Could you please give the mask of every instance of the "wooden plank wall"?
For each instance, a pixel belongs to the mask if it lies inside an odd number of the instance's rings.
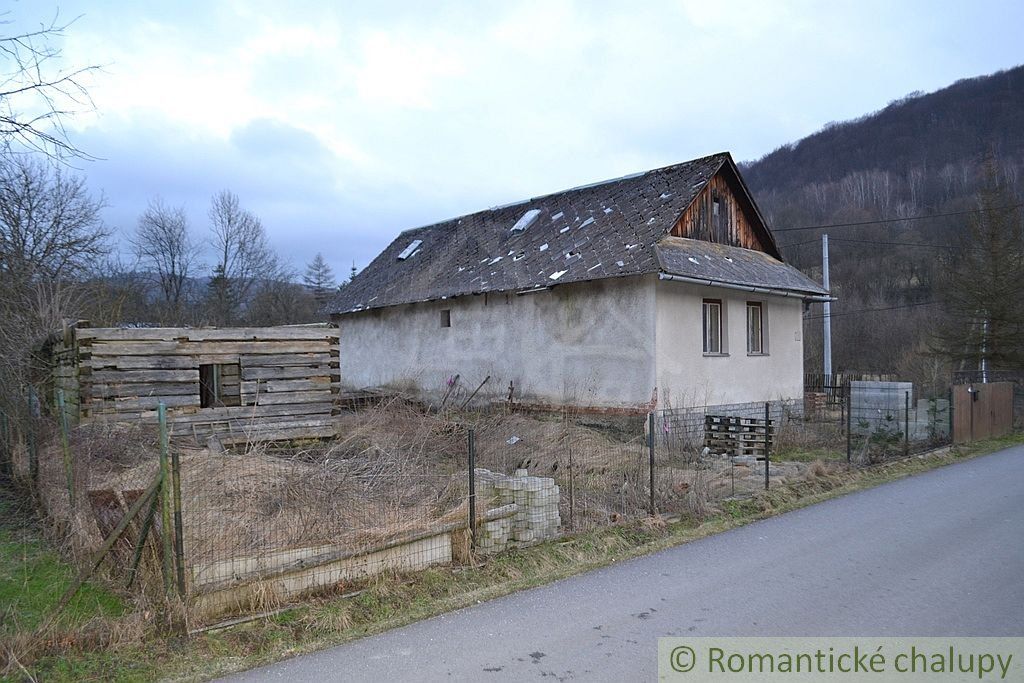
[[[671,234],[677,237],[696,239],[761,251],[768,251],[755,233],[754,229],[730,184],[720,171],[711,180],[680,217],[672,229]],[[719,214],[714,216],[714,198],[719,199]]]
[[[338,387],[338,328],[334,326],[290,326],[263,328],[85,328],[75,330],[74,348],[76,352],[81,401],[80,414],[82,421],[156,421],[158,403],[165,403],[172,435],[192,435],[201,441],[212,434],[219,434],[225,442],[323,437],[336,435],[331,412]],[[241,377],[233,377],[230,368],[224,379],[239,389],[241,405],[202,408],[200,404],[200,366],[204,364],[237,364]]]
[[[998,437],[1011,433],[1013,428],[1013,382],[999,382],[997,383],[982,383],[967,385],[954,385],[953,390],[953,442],[960,443]],[[977,398],[972,397],[972,388]]]
[[[65,408],[72,424],[76,421],[79,413],[79,369],[73,340],[75,331],[74,327],[66,326],[62,332],[60,340],[56,340],[50,348],[50,370],[53,393],[52,397],[52,403],[56,408],[56,391],[60,390],[64,392]]]

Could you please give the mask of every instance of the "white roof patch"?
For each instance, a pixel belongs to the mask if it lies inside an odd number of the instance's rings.
[[[413,240],[397,257],[398,260],[405,260],[413,255],[417,252],[419,248],[422,243],[422,240]]]
[[[542,251],[546,251],[548,249],[548,245],[546,242],[539,247],[539,251],[544,252]]]
[[[512,232],[523,232],[535,222],[539,216],[541,212],[539,209],[531,209],[526,211],[512,227]]]
[[[583,221],[583,222],[580,227],[586,227],[586,226],[595,222],[595,218],[591,217],[590,217]]]
[[[551,216],[551,221],[555,221],[563,217],[564,216],[564,212],[559,212]]]
[[[549,276],[549,279],[553,280],[557,280],[558,279],[567,272],[569,272],[567,270],[563,270],[561,271],[557,271],[553,273]]]

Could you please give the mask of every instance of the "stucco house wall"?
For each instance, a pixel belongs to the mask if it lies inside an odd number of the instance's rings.
[[[445,392],[448,379],[458,374],[462,385],[473,388],[490,375],[484,396],[502,395],[513,381],[518,400],[542,404],[636,408],[647,405],[656,386],[661,408],[795,398],[802,395],[803,367],[801,299],[747,293],[723,288],[660,280],[654,275],[571,284],[530,294],[495,293],[376,309],[340,318],[340,367],[342,388],[391,387],[437,397]],[[702,299],[722,299],[724,307],[726,354],[717,357],[702,353]],[[759,300],[764,307],[766,354],[749,356],[746,349],[746,302]],[[442,327],[442,318],[450,319],[450,327]]]
[[[777,400],[781,398],[800,398],[803,392],[802,300],[797,297],[775,296],[659,279],[656,283],[656,374],[660,397],[660,407],[683,407]],[[722,300],[724,354],[707,356],[703,351],[703,320],[702,303],[705,298]],[[746,303],[754,301],[762,303],[765,353],[760,355],[747,354]]]
[[[483,395],[505,395],[510,381],[515,384],[517,400],[547,404],[628,407],[649,403],[655,383],[655,276],[639,276],[569,284],[528,294],[499,292],[438,301],[392,306],[336,317],[340,330],[340,372],[343,389],[391,386],[435,396],[445,391],[447,379],[459,373],[461,386],[475,388],[487,375],[491,376]],[[450,311],[450,327],[441,327],[444,310]]]

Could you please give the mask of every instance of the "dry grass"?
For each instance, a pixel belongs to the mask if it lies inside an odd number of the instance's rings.
[[[562,523],[575,532],[645,516],[649,507],[648,450],[643,432],[628,440],[619,433],[579,425],[571,415],[545,418],[515,413],[433,413],[396,398],[342,417],[339,438],[282,448],[256,443],[239,452],[223,453],[171,444],[179,454],[185,555],[189,568],[204,568],[219,562],[261,557],[277,551],[328,547],[365,551],[397,538],[467,520],[467,432],[472,427],[476,432],[477,466],[509,474],[526,468],[531,475],[553,477],[561,489]],[[50,442],[40,459],[40,492],[43,503],[69,554],[80,560],[99,547],[105,534],[137,495],[159,474],[156,430],[139,426],[104,424],[74,429],[72,444],[76,498],[70,502],[59,439]],[[716,501],[735,495],[750,495],[761,486],[761,478],[748,467],[732,467],[726,460],[702,459],[695,450],[677,447],[674,451],[658,448],[654,500],[658,512],[678,512],[699,521],[719,511]],[[143,555],[143,578],[137,589],[141,595],[160,596],[159,542],[154,538]],[[115,549],[115,560],[110,567],[123,573],[133,553],[139,530],[135,526]],[[474,562],[468,548],[455,549],[457,562]],[[275,595],[257,601],[269,608],[278,602]],[[109,509],[95,503],[97,495]],[[163,531],[157,519],[157,537]]]

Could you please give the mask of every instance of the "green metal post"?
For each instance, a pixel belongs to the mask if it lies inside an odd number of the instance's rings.
[[[163,554],[162,571],[165,592],[169,595],[172,589],[173,582],[172,553],[172,507],[170,483],[171,479],[168,454],[169,449],[166,420],[166,406],[161,402],[158,406],[159,438],[160,442],[160,460],[161,482],[160,486]]]
[[[57,389],[56,394],[57,405],[60,419],[63,458],[66,476],[66,480],[70,504],[73,509],[75,505],[75,498],[74,475],[69,439],[69,429],[64,394],[63,390]]]

